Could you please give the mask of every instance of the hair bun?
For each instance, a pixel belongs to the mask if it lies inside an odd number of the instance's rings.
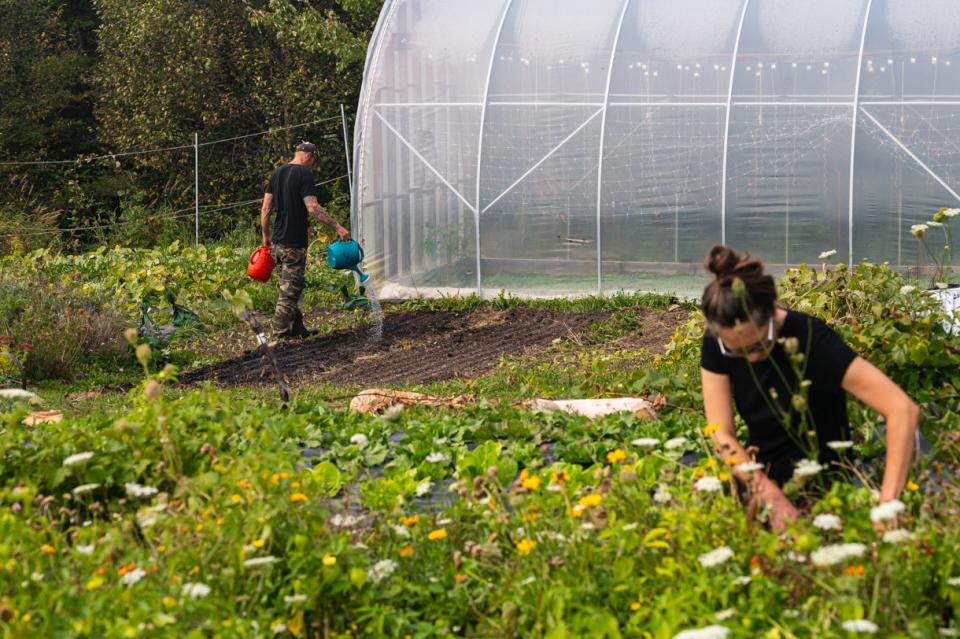
[[[716,245],[710,251],[707,257],[705,267],[719,279],[720,278],[733,274],[742,260],[738,254],[728,247],[723,245]]]

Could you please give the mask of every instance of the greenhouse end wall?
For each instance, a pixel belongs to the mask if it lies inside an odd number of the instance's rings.
[[[928,219],[936,209],[960,203],[960,2],[953,0],[533,0],[387,0],[369,48],[354,143],[353,223],[366,250],[366,267],[396,291],[507,291],[531,294],[658,290],[692,293],[704,284],[700,264],[709,247],[721,241],[759,256],[775,268],[819,261],[821,252],[836,250],[835,261],[885,261],[903,269],[918,265],[920,249],[909,228]]]

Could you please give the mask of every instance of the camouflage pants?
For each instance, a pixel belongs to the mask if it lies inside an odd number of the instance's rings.
[[[302,315],[297,307],[304,287],[307,249],[278,245],[272,245],[271,252],[277,263],[276,267],[279,279],[279,292],[274,319],[274,335],[292,335],[298,324],[302,325]]]

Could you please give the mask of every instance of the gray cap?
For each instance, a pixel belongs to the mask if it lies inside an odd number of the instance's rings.
[[[303,141],[296,146],[296,151],[310,153],[319,159],[319,151],[316,145],[310,142]]]

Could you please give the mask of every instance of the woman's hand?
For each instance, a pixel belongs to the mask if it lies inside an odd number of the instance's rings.
[[[798,510],[783,493],[779,486],[768,478],[764,478],[755,499],[759,500],[761,506],[766,506],[770,509],[769,516],[769,523],[772,530],[777,531],[786,530],[788,524],[797,520],[800,515]]]

